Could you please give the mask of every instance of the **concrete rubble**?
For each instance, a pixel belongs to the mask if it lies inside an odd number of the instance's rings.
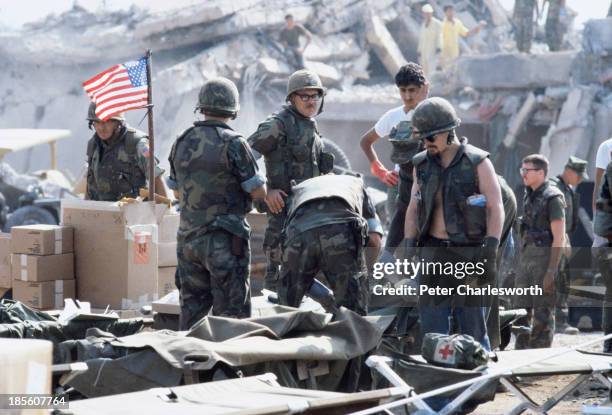
[[[112,64],[140,57],[148,47],[154,51],[154,86],[157,152],[163,168],[173,139],[194,120],[193,107],[201,84],[210,77],[225,76],[237,82],[242,93],[242,111],[235,123],[236,129],[247,134],[283,101],[286,78],[293,71],[277,38],[286,13],[291,13],[313,33],[313,40],[305,52],[306,67],[319,73],[329,90],[321,120],[323,133],[345,148],[353,165],[360,169],[363,158],[353,142],[386,110],[400,103],[392,80],[397,68],[407,61],[415,60],[423,0],[343,0],[331,3],[243,0],[237,2],[180,0],[174,3],[116,8],[88,8],[77,4],[69,11],[23,27],[19,32],[0,31],[0,127],[41,127],[70,128],[74,137],[58,144],[58,164],[75,175],[83,166],[86,140],[91,136],[83,119],[88,100],[79,84]],[[479,35],[461,41],[462,56],[453,70],[432,74],[430,94],[445,96],[455,103],[466,127],[475,126],[486,132],[475,140],[494,149],[503,142],[507,151],[541,150],[551,157],[555,173],[569,152],[579,148],[583,157],[591,157],[598,143],[612,134],[611,55],[611,19],[592,20],[584,26],[581,50],[518,54],[511,34],[512,16],[497,0],[466,0],[456,3],[457,16],[470,28],[483,19],[488,23]],[[11,154],[8,159],[18,171],[47,167],[37,160],[45,160],[43,151],[35,148],[25,154]],[[129,123],[145,130],[142,112],[127,113]],[[431,0],[436,16],[443,17],[443,0]],[[530,93],[533,97],[528,113],[518,113]],[[535,39],[534,52],[547,49]]]

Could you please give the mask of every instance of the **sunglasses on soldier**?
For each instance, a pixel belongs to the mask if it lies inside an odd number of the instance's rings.
[[[311,94],[304,94],[296,93],[296,95],[300,98],[302,102],[307,102],[312,100],[313,101],[317,101],[321,99],[323,95],[321,93]]]

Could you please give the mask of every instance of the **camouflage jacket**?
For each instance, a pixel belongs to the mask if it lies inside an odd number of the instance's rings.
[[[199,121],[180,135],[172,147],[169,158],[170,166],[170,176],[168,181],[171,188],[178,191],[181,211],[179,237],[185,237],[215,229],[222,229],[248,240],[250,229],[244,215],[252,209],[252,203],[249,193],[263,185],[266,181],[258,172],[258,167],[248,144],[241,136],[224,123],[219,121]]]
[[[417,181],[420,188],[417,205],[417,230],[420,241],[428,235],[436,200],[436,193],[440,189],[442,197],[444,219],[447,232],[451,241],[459,245],[481,243],[486,235],[486,206],[471,205],[466,201],[469,197],[480,193],[476,167],[488,156],[487,152],[468,144],[466,140],[462,138],[460,148],[452,161],[447,168],[442,168],[438,157],[430,156],[426,150],[419,153],[413,158]]]
[[[149,159],[150,161],[148,137],[142,132],[128,127],[121,127],[116,135],[110,139],[110,143],[101,139],[95,134],[89,141],[87,147],[87,160],[88,164],[87,179],[87,199],[103,201],[117,201],[124,197],[137,197],[140,188],[146,187],[147,182]],[[162,174],[163,170],[156,166],[156,177]]]
[[[578,211],[580,207],[579,196],[569,185],[564,182],[561,176],[558,176],[550,179],[552,185],[559,189],[563,194],[566,206],[565,211],[566,229],[566,233],[570,234],[575,231],[578,221]]]
[[[272,115],[259,125],[258,130],[249,137],[248,141],[252,148],[263,155],[269,187],[275,189],[281,189],[289,194],[291,189],[291,181],[298,183],[310,178],[315,177],[332,170],[333,162],[329,163],[314,119],[304,117],[290,106],[286,106],[279,112]]]
[[[523,202],[523,215],[520,222],[520,234],[522,241],[522,246],[537,246],[548,247],[552,246],[553,237],[550,224],[554,220],[562,219],[565,220],[565,203],[563,193],[548,181],[545,181],[540,187],[535,190],[526,187]]]

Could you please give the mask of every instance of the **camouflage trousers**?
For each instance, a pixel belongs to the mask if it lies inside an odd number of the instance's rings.
[[[385,204],[385,210],[387,217],[386,221],[389,226],[396,212],[398,206],[397,205],[399,194],[398,184],[394,186],[387,186],[387,198]]]
[[[298,308],[318,272],[322,272],[334,294],[337,305],[345,307],[365,316],[367,310],[368,284],[363,246],[353,223],[340,223],[312,229],[304,232],[284,243],[282,273],[279,283],[279,300],[281,304]]]
[[[186,240],[179,240],[177,246],[178,265],[175,281],[180,293],[181,314],[180,319],[180,330],[187,330],[195,323],[207,315],[212,307],[212,315],[226,317],[241,318],[250,317],[250,284],[249,275],[250,253],[249,241],[222,230],[213,230]]]
[[[554,336],[555,328],[554,312],[556,293],[552,292],[539,296],[522,296],[514,298],[514,306],[520,308],[526,308],[528,315],[516,321],[516,325],[529,328],[519,333],[516,337],[515,349],[542,348],[551,347]],[[549,262],[551,248],[545,247],[526,247],[521,251],[519,268],[516,275],[515,284],[516,288],[525,288],[535,285],[543,287],[543,281]]]
[[[263,288],[276,292],[278,288],[277,285],[280,273],[280,269],[282,258],[281,235],[286,217],[286,210],[284,209],[279,215],[267,213],[268,223],[265,232],[263,244],[264,253],[266,256],[266,269]]]
[[[566,256],[562,256],[559,267],[559,271],[557,274],[556,285],[557,289],[556,300],[555,314],[556,328],[562,330],[563,326],[569,325],[568,318],[569,320],[568,300],[570,284],[570,271],[569,260]]]

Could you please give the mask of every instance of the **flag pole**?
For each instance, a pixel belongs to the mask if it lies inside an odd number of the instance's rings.
[[[150,48],[146,52],[146,63],[147,85],[147,106],[148,126],[149,148],[149,170],[148,174],[149,178],[149,194],[148,201],[155,201],[155,155],[154,125],[153,118],[153,106],[152,83],[152,52]]]

